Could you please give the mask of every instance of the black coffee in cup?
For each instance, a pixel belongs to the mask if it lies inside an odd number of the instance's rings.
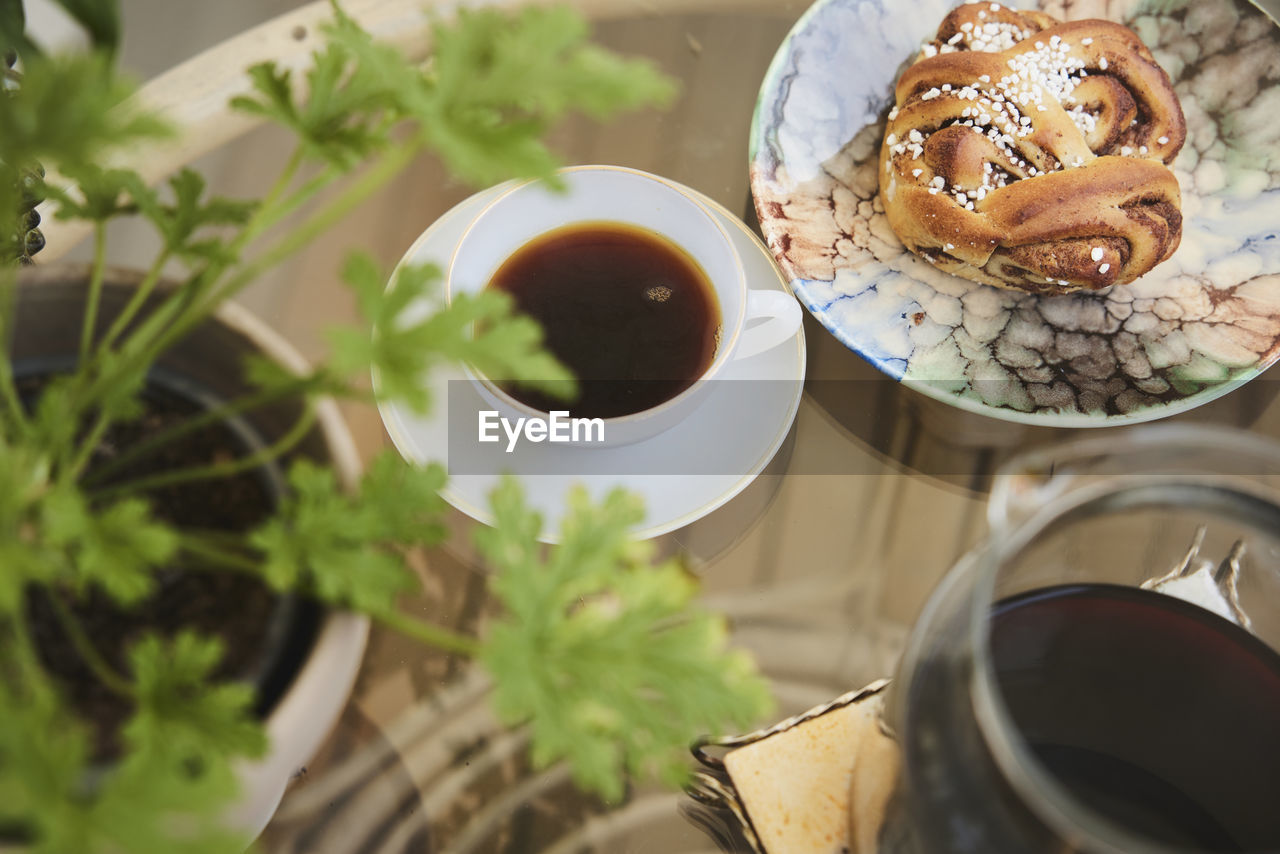
[[[715,357],[721,326],[720,310],[713,287],[702,267],[678,245],[653,231],[619,222],[600,221],[570,224],[542,234],[524,245],[502,264],[488,285],[511,294],[519,311],[535,319],[545,331],[545,347],[579,379],[580,394],[568,401],[506,383],[502,389],[521,403],[545,412],[568,409],[574,417],[609,418],[634,414],[659,406],[689,388],[708,369]]]

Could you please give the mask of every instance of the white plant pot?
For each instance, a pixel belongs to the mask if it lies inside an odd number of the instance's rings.
[[[266,726],[270,742],[269,753],[260,760],[242,764],[238,771],[242,789],[240,799],[228,813],[228,824],[255,839],[264,829],[279,806],[288,785],[316,753],[336,723],[352,691],[366,646],[371,623],[366,616],[331,610],[320,627],[307,660],[267,719]],[[234,303],[225,303],[217,313],[218,320],[250,339],[263,354],[296,373],[307,370],[307,361],[289,342],[253,314]],[[353,490],[363,469],[353,437],[335,402],[326,399],[318,405],[318,420],[333,467],[344,487]]]
[[[241,796],[227,814],[227,823],[251,839],[260,834],[276,810],[288,784],[315,754],[342,713],[353,687],[363,656],[371,624],[365,616],[332,611],[322,614],[309,650],[265,720],[271,746],[265,758],[240,765]],[[206,323],[164,355],[159,364],[188,378],[224,401],[243,392],[242,356],[255,350],[294,372],[303,373],[309,368],[301,353],[265,323],[238,305],[227,303]],[[79,334],[88,269],[82,267],[35,267],[23,272],[19,294],[19,320],[14,329],[14,350],[22,359],[57,361],[62,353],[74,353]],[[354,489],[363,467],[352,436],[335,402],[328,399],[317,404],[317,430],[303,442],[304,453],[332,468],[344,488]],[[124,302],[119,289],[112,295],[109,290],[103,294],[101,327]],[[259,413],[271,433],[293,420],[287,413]],[[140,277],[130,272],[110,271],[107,285],[135,285]]]

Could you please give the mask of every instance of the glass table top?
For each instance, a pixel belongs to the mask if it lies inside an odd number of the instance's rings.
[[[683,554],[702,582],[705,602],[730,617],[734,642],[752,652],[774,688],[779,719],[892,673],[909,628],[938,578],[986,531],[985,503],[993,471],[1017,451],[1070,436],[1065,430],[996,421],[929,399],[884,377],[806,315],[806,383],[794,424],[773,462],[738,495],[700,520],[658,538],[661,552]],[[524,733],[501,728],[486,708],[486,677],[463,660],[431,652],[394,634],[374,629],[352,698],[322,749],[292,783],[260,843],[266,852],[321,854],[437,852],[611,852],[690,854],[717,850],[714,840],[686,817],[684,795],[641,786],[611,806],[577,793],[563,768],[531,769]],[[748,184],[748,133],[759,87],[774,53],[809,4],[794,0],[583,0],[598,42],[626,54],[648,57],[680,81],[680,95],[670,108],[633,113],[603,124],[572,120],[554,133],[552,142],[566,164],[619,164],[659,174],[694,188],[755,226]],[[325,327],[355,317],[351,298],[338,282],[340,259],[352,248],[366,249],[385,265],[393,265],[428,225],[475,190],[448,177],[438,162],[424,159],[321,242],[250,288],[241,301],[310,356],[323,352]],[[289,0],[188,5],[156,0],[125,0],[125,63],[145,80],[209,47],[300,5]],[[454,511],[448,544],[419,557],[424,592],[404,607],[466,633],[474,633],[489,611],[484,571],[468,541],[475,521]],[[220,193],[254,193],[287,153],[284,135],[259,128],[197,160]],[[1170,420],[1233,425],[1280,439],[1280,407],[1275,379],[1266,375],[1222,399]],[[390,442],[375,408],[352,405],[344,408],[362,456],[368,458]],[[112,240],[113,264],[138,266],[152,248],[147,235],[122,229]]]

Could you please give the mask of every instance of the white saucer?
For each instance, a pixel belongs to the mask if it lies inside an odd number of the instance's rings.
[[[705,401],[693,415],[657,437],[631,445],[599,448],[525,443],[513,457],[512,473],[520,476],[529,503],[544,515],[543,541],[556,542],[569,488],[580,483],[596,499],[620,486],[643,497],[647,518],[633,532],[639,539],[652,537],[684,527],[723,505],[751,483],[777,452],[795,419],[803,388],[806,364],[803,328],[790,341],[754,357],[729,362]],[[419,417],[398,404],[378,402],[387,431],[402,456],[413,463],[448,462],[450,393],[456,406],[463,396],[474,397],[477,409],[486,406],[457,367],[439,367],[430,375],[431,414]],[[442,216],[410,247],[402,263],[446,263],[471,219],[508,184],[473,195]],[[738,249],[751,288],[790,291],[770,254],[747,227],[721,205],[689,189],[718,217]],[[455,507],[480,522],[491,523],[487,496],[499,481],[498,474],[451,474],[442,496]],[[727,383],[736,380],[753,380],[749,394],[736,393]],[[563,470],[576,473],[528,473]]]

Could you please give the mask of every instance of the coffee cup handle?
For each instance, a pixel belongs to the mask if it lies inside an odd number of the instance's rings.
[[[794,297],[784,292],[769,290],[752,290],[747,293],[745,322],[766,317],[764,322],[742,330],[733,356],[734,360],[748,358],[769,350],[794,336],[801,325],[801,310]]]

